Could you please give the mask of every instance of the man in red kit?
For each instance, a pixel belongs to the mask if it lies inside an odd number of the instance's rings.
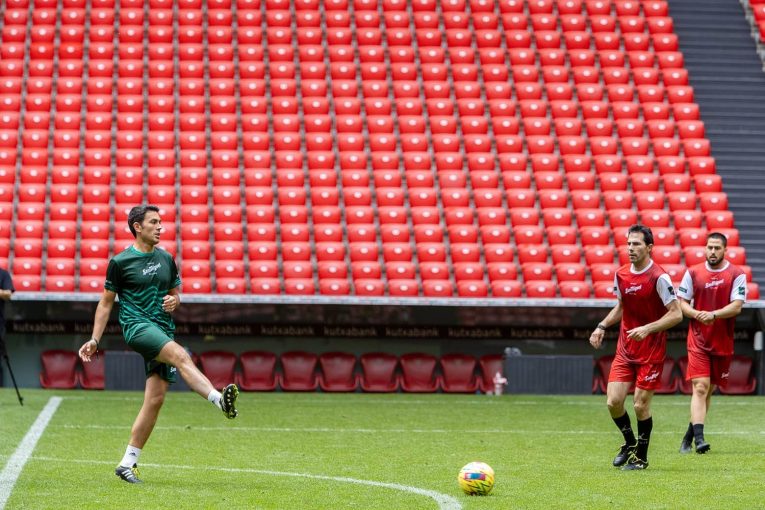
[[[592,347],[601,348],[606,328],[621,322],[615,358],[612,364],[607,387],[607,405],[612,418],[625,440],[612,464],[624,470],[642,470],[648,467],[648,449],[652,427],[651,402],[654,391],[659,385],[665,356],[666,340],[666,330],[682,321],[682,313],[669,276],[662,268],[651,259],[653,236],[651,229],[641,225],[632,225],[628,231],[627,247],[630,263],[620,267],[616,273],[614,285],[618,301],[616,305],[598,325],[590,337]],[[624,403],[633,383],[635,387],[633,400],[637,423],[638,438],[635,437]]]
[[[727,382],[729,368],[734,350],[734,331],[735,317],[739,314],[746,299],[747,286],[746,277],[742,270],[725,259],[727,239],[722,233],[710,233],[707,238],[705,253],[706,262],[691,267],[685,273],[678,290],[682,313],[691,320],[687,339],[688,363],[686,379],[692,381],[693,387],[690,410],[690,422],[680,448],[681,453],[691,453],[691,444],[695,439],[696,453],[703,454],[710,450],[710,445],[704,440],[704,421],[716,386],[724,386]]]

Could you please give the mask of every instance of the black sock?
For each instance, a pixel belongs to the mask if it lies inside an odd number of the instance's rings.
[[[652,417],[650,417],[645,420],[638,420],[637,426],[638,430],[638,437],[636,453],[637,457],[642,460],[647,461],[647,454],[652,427]]]
[[[690,422],[687,430],[683,439],[684,442],[690,443],[694,438],[694,433],[693,424],[691,423]]]
[[[624,436],[625,442],[628,445],[634,445],[636,441],[631,425],[630,419],[628,413],[625,411],[624,415],[618,418],[612,418],[614,422]]]
[[[693,433],[695,440],[697,446],[700,442],[704,442],[704,424],[693,424],[692,426],[693,430]]]

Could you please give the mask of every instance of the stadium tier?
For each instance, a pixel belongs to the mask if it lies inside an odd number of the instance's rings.
[[[161,206],[164,229],[161,246],[177,257],[186,293],[507,297],[610,297],[614,270],[625,261],[626,227],[638,221],[651,227],[656,235],[655,258],[679,281],[685,266],[702,260],[706,231],[717,230],[728,235],[728,258],[750,272],[705,133],[665,0],[442,0],[264,0],[123,0],[9,0],[3,12],[0,64],[0,266],[9,265],[18,291],[94,292],[102,289],[106,259],[132,243],[126,220],[130,206],[147,202]]]

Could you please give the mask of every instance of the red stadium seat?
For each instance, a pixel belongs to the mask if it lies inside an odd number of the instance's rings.
[[[556,297],[556,286],[554,282],[550,280],[531,280],[525,282],[524,286],[525,288],[526,296],[530,298],[552,298]]]
[[[749,282],[747,285],[747,295],[748,299],[753,300],[759,300],[760,296],[759,285],[754,282]]]
[[[480,385],[481,389],[484,393],[494,393],[494,384],[493,380],[496,374],[499,373],[501,377],[504,372],[504,360],[502,354],[488,354],[480,357],[478,361],[481,371]]]
[[[442,376],[441,381],[441,389],[447,393],[475,393],[479,386],[479,380],[475,373],[477,362],[473,356],[462,354],[446,354],[441,357],[440,361]]]
[[[398,364],[398,359],[394,354],[379,353],[366,353],[361,355],[360,360],[360,364],[362,368],[362,375],[360,383],[361,389],[365,392],[394,392],[398,390],[399,386],[399,376],[396,372]]]
[[[729,377],[726,385],[720,385],[720,393],[728,395],[744,395],[754,393],[756,386],[756,377],[753,369],[754,365],[752,358],[741,355],[734,355],[729,370]]]
[[[41,360],[42,370],[39,376],[42,387],[48,389],[52,388],[59,389],[71,389],[77,386],[78,378],[76,372],[78,358],[76,352],[61,350],[46,350],[41,353]]]
[[[673,245],[671,246],[654,246],[652,253],[653,260],[660,264],[679,264],[681,260],[681,251],[679,247]]]
[[[559,283],[561,297],[566,298],[586,299],[591,297],[592,291],[590,284],[583,281],[563,281]]]
[[[744,247],[740,246],[732,246],[729,244],[726,250],[726,258],[734,264],[739,266],[746,264],[746,251]]]
[[[554,245],[550,247],[553,264],[566,263],[578,263],[581,259],[581,250],[577,244],[560,244],[558,245]]]
[[[230,352],[222,351],[207,351],[199,355],[199,363],[201,371],[206,375],[215,388],[222,388],[235,381],[235,368],[237,359],[236,355]]]
[[[74,292],[75,288],[73,276],[59,276],[49,275],[46,279],[45,290],[52,292]]]
[[[342,352],[330,352],[319,355],[319,364],[321,371],[319,375],[319,385],[323,392],[350,392],[355,391],[359,383],[360,376],[355,373],[356,358],[353,354]]]
[[[514,280],[508,280],[496,279],[491,282],[491,292],[493,297],[522,297],[522,286],[521,282]]]
[[[687,227],[681,229],[678,234],[680,246],[684,248],[696,246],[706,246],[706,237],[707,233],[706,229]]]
[[[388,283],[389,295],[394,296],[419,296],[419,287],[417,281],[412,278],[410,279],[404,279],[399,278],[395,279],[389,279]]]
[[[732,211],[714,211],[705,213],[705,219],[707,228],[711,231],[720,228],[734,228],[734,219]]]
[[[583,282],[585,281],[585,267],[576,262],[563,262],[561,263],[555,264],[555,272],[557,281],[560,283],[568,281]]]
[[[437,359],[433,355],[422,353],[411,353],[402,355],[400,361],[402,369],[401,382],[401,387],[406,392],[427,393],[436,392],[440,384],[440,377],[436,375],[435,370],[437,363]]]
[[[702,215],[700,211],[678,211],[673,214],[673,221],[676,228],[681,230],[687,228],[700,228],[702,224]]]
[[[279,384],[283,391],[314,391],[318,386],[318,376],[316,372],[316,368],[318,359],[315,354],[302,351],[290,351],[282,354],[280,358],[282,368],[282,372],[279,377]]]
[[[722,192],[707,192],[699,194],[699,203],[700,207],[703,212],[716,211],[724,211],[728,210],[728,201],[726,193]]]
[[[677,284],[680,282],[687,268],[682,264],[663,264],[662,267],[667,273],[670,277],[673,282]]]
[[[710,174],[708,175],[697,175],[693,177],[696,192],[700,194],[708,192],[722,192],[722,181],[721,176],[714,174]]]
[[[686,266],[690,267],[690,266],[706,261],[704,246],[691,246],[683,249],[684,261]]]
[[[293,295],[311,295],[315,294],[315,287],[313,279],[303,278],[293,278],[291,279],[285,279],[284,286],[286,294]]]
[[[488,294],[488,285],[482,280],[477,280],[465,279],[457,282],[457,292],[460,297],[486,297]]]
[[[272,391],[276,388],[277,382],[275,367],[276,367],[276,357],[272,352],[258,351],[248,351],[240,354],[239,358],[241,363],[242,371],[236,378],[239,388],[245,391]]]
[[[613,283],[614,277],[618,267],[617,265],[611,262],[607,262],[605,263],[594,263],[589,266],[591,278],[594,283],[601,282]],[[613,260],[612,256],[611,260]]]
[[[659,387],[654,392],[658,394],[675,394],[679,388],[680,384],[679,378],[675,373],[675,360],[670,357],[666,357],[664,363]]]
[[[639,211],[640,222],[645,225],[652,228],[657,227],[669,227],[671,217],[670,212],[665,209],[651,209],[647,210]]]
[[[102,350],[99,355],[92,357],[90,362],[83,362],[81,365],[82,371],[77,373],[79,385],[82,389],[99,390],[104,390],[105,378],[104,362],[105,356]]]
[[[615,251],[613,247],[607,244],[598,245],[596,244],[592,244],[584,247],[585,262],[589,265],[603,263],[613,263],[615,255]]]
[[[601,299],[615,299],[616,297],[614,291],[613,281],[609,282],[604,281],[594,282],[594,297]]]

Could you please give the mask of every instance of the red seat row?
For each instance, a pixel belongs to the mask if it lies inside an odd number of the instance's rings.
[[[64,350],[46,350],[41,353],[41,360],[42,370],[39,375],[40,383],[43,388],[52,389],[72,389],[76,388],[104,390],[104,353],[92,358],[91,363],[81,363],[76,352]]]
[[[199,366],[216,387],[222,387],[235,379],[243,391],[273,391],[278,387],[285,391],[314,391],[318,389],[327,392],[351,392],[360,389],[366,392],[395,392],[400,389],[406,392],[435,392],[439,390],[450,393],[469,393],[493,391],[492,378],[497,371],[502,372],[502,355],[486,355],[477,359],[473,356],[462,354],[447,354],[438,358],[429,354],[415,353],[405,354],[399,357],[385,353],[363,353],[358,360],[353,354],[342,352],[331,352],[318,355],[303,351],[291,351],[278,355],[264,351],[250,351],[242,353],[239,357],[232,353],[223,351],[209,351],[199,355]],[[241,366],[241,372],[236,372],[237,360]],[[357,373],[357,361],[361,371]],[[281,368],[277,371],[277,360]]]
[[[756,381],[753,358],[742,355],[735,355],[731,363],[728,382],[725,387],[719,387],[719,392],[728,395],[743,395],[755,393]],[[683,394],[689,395],[693,393],[692,382],[685,379],[688,365],[688,356],[682,356],[676,360],[670,357],[665,358],[660,387],[655,392],[659,394],[673,394],[679,391]],[[593,392],[598,391],[605,394],[609,375],[614,355],[600,357],[596,362],[593,384]]]

